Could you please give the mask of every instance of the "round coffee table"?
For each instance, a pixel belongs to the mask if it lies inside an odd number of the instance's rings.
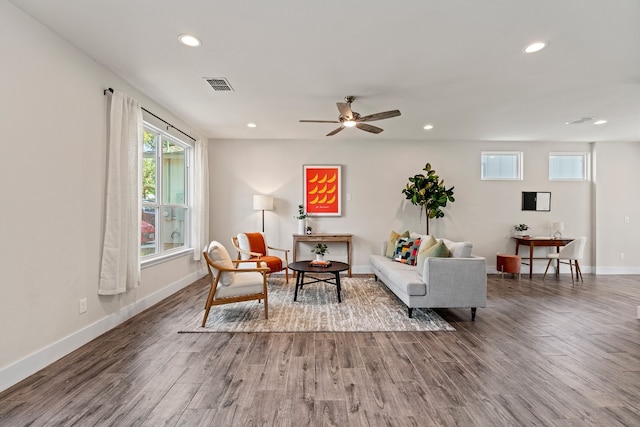
[[[290,269],[298,273],[296,276],[296,285],[294,295],[294,301],[297,300],[298,289],[303,287],[305,285],[320,282],[324,282],[336,285],[338,302],[341,302],[340,272],[348,270],[350,268],[349,264],[336,261],[330,261],[330,266],[324,267],[314,266],[310,264],[310,261],[298,261],[287,265]],[[322,278],[311,276],[309,277],[314,280],[304,283],[304,280],[308,273],[315,274],[333,274],[335,277],[326,278]]]

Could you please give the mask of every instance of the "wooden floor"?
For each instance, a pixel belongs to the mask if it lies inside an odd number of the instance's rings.
[[[295,426],[318,425],[353,426],[428,426],[435,425],[490,426],[640,426],[640,320],[636,320],[636,309],[640,302],[640,276],[584,276],[584,283],[572,288],[570,277],[518,280],[489,276],[487,308],[479,309],[476,321],[471,323],[469,309],[437,310],[458,332],[416,333],[241,333],[177,334],[181,326],[203,307],[206,285],[197,282],[187,288],[6,391],[0,394],[0,426],[135,426],[183,425],[188,426]]]

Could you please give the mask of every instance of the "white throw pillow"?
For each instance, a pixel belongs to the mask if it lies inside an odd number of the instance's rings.
[[[226,268],[234,268],[232,260],[227,250],[223,245],[216,241],[212,241],[209,246],[208,255],[211,261],[222,266]],[[230,272],[222,271],[224,272],[219,272],[220,276],[219,282],[221,285],[228,286],[232,284],[234,280],[234,273]]]
[[[245,233],[241,233],[237,235],[238,247],[243,250],[250,251],[250,247],[248,238],[246,234]],[[240,255],[242,260],[247,260],[251,257],[247,254],[241,252]]]

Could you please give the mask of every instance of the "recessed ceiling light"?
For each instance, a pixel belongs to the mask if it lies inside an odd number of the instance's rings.
[[[430,130],[434,128],[435,127],[431,124],[427,124],[422,128],[425,130]]]
[[[596,125],[600,125],[608,123],[607,122],[607,120],[601,119],[597,120],[592,124]]]
[[[255,128],[258,126],[254,123],[249,123],[248,122],[247,127],[251,128]]]
[[[192,35],[188,34],[182,34],[178,36],[179,41],[183,44],[187,46],[194,47],[200,46],[201,42],[198,38]]]
[[[524,53],[533,53],[538,52],[542,50],[548,46],[549,44],[548,42],[538,41],[539,42],[534,42],[526,46],[523,50]]]

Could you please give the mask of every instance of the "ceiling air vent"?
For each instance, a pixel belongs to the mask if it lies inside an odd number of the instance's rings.
[[[205,78],[206,80],[214,90],[215,91],[233,91],[233,90],[228,81],[224,78]]]
[[[565,124],[581,124],[589,122],[593,120],[593,118],[589,117],[582,117],[580,118],[565,122]]]

